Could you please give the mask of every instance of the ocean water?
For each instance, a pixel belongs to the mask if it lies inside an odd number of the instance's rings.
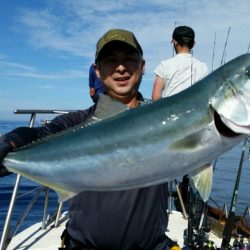
[[[222,208],[225,204],[229,210],[235,183],[240,161],[243,142],[230,151],[218,158],[215,168],[214,175],[213,189],[212,190],[210,204],[215,206],[215,203]],[[250,181],[250,160],[248,159],[249,155],[249,147],[246,148],[241,176],[237,199],[236,212],[237,215],[242,215],[247,207],[250,207],[250,191],[249,187]],[[0,179],[0,236],[2,233],[3,227],[14,185],[17,176],[13,174]],[[12,218],[11,229],[15,228],[20,215],[24,210],[28,203],[32,198],[34,194],[30,194],[24,197],[22,195],[24,192],[32,190],[38,187],[38,184],[24,178],[21,178],[21,183],[18,194],[20,196],[17,200]],[[31,210],[21,226],[19,230],[20,231],[36,222],[42,221],[43,211],[44,194],[43,192],[38,201]],[[0,121],[0,134],[4,134],[20,126],[27,126],[29,122],[5,121]],[[57,195],[52,191],[50,191],[49,200],[49,213],[53,214],[58,204],[57,201]]]

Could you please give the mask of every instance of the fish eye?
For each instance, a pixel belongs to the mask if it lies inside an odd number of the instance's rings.
[[[249,78],[250,76],[250,67],[249,65],[246,69],[246,74]]]

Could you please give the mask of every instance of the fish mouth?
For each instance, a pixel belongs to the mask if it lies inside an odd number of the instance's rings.
[[[213,110],[214,114],[214,120],[216,128],[220,134],[226,137],[233,137],[240,136],[242,133],[235,132],[230,125],[230,124],[225,118],[220,116],[215,110]]]

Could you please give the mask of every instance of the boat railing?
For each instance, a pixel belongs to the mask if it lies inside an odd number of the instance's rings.
[[[17,196],[20,184],[21,176],[17,173],[16,180],[14,186],[7,213],[5,221],[1,238],[0,246],[0,250],[5,250],[19,229],[30,210],[34,205],[37,201],[41,193],[41,192],[45,192],[45,198],[43,212],[42,224],[41,228],[44,230],[50,224],[54,221],[54,227],[58,227],[60,220],[62,210],[63,206],[63,203],[59,203],[56,213],[51,217],[49,217],[48,212],[49,190],[47,187],[42,186],[21,195]],[[29,203],[17,222],[15,229],[11,233],[10,229],[11,221],[13,213],[16,200],[31,192],[35,192],[33,199]],[[32,109],[26,110],[28,109],[19,109],[14,111],[14,114],[26,114],[30,115],[29,127],[34,127],[36,119],[37,114],[50,114],[54,115],[65,114],[75,110],[50,110]]]
[[[246,218],[247,215],[250,219],[250,207],[247,206],[244,212],[243,217],[244,218]]]
[[[228,218],[228,210],[226,205],[225,203],[222,210],[225,215],[226,218]],[[221,219],[221,218],[220,217],[220,219]]]

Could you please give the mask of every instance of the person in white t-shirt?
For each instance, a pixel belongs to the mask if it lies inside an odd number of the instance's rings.
[[[175,28],[172,37],[172,41],[176,54],[174,57],[168,59],[161,62],[154,71],[156,75],[153,88],[152,97],[153,100],[157,100],[164,97],[168,97],[177,93],[187,88],[204,77],[208,74],[208,69],[206,64],[193,57],[191,51],[195,43],[195,33],[193,29],[189,27],[185,26],[180,26]]]

